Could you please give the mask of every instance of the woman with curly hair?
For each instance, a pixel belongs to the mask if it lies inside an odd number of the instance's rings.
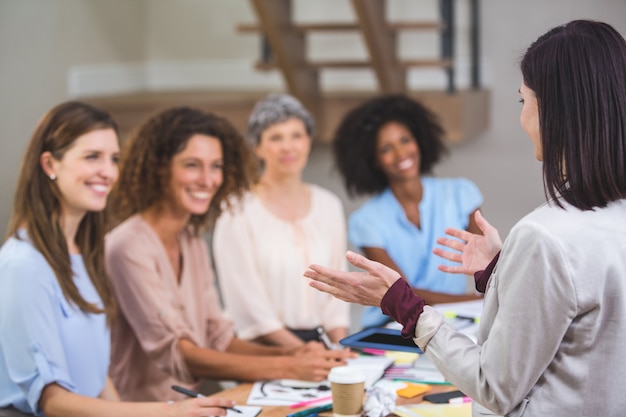
[[[108,113],[82,102],[70,101],[55,106],[40,121],[29,144],[22,163],[7,240],[0,250],[0,415],[44,415],[49,417],[98,416],[171,416],[226,415],[221,407],[233,405],[229,400],[210,398],[186,400],[171,405],[164,403],[123,403],[108,376],[110,357],[110,334],[108,323],[114,320],[115,305],[104,267],[105,207],[109,193],[118,176],[119,145],[116,124]]]
[[[313,290],[299,278],[310,262],[323,262],[338,268],[348,268],[343,255],[346,249],[345,215],[340,200],[328,190],[303,181],[302,175],[308,160],[315,125],[312,116],[295,97],[283,94],[272,94],[255,105],[248,122],[248,137],[250,145],[264,167],[259,180],[241,203],[220,218],[215,229],[213,247],[218,275],[226,309],[233,318],[239,337],[270,345],[297,347],[309,340],[317,340],[319,336],[316,327],[322,327],[328,334],[331,342],[337,342],[346,335],[349,324],[349,305],[332,297]]]
[[[350,195],[374,195],[350,216],[348,230],[350,242],[371,259],[382,263],[399,272],[428,304],[477,299],[475,295],[466,293],[466,281],[438,270],[440,261],[432,255],[436,237],[442,235],[448,226],[480,233],[473,217],[482,202],[482,196],[475,184],[464,178],[436,178],[431,175],[434,167],[446,150],[442,141],[443,130],[434,114],[418,102],[404,95],[387,95],[373,98],[350,111],[340,123],[333,142],[335,159]],[[369,307],[364,310],[362,321],[364,327],[380,326],[389,320],[379,309]]]
[[[222,317],[207,246],[201,233],[209,230],[229,196],[240,197],[248,186],[253,165],[243,139],[225,119],[193,108],[176,107],[158,113],[140,126],[130,138],[122,153],[120,181],[112,195],[112,211],[121,222],[106,238],[106,264],[120,312],[112,330],[112,376],[124,398],[131,400],[176,399],[182,396],[170,390],[173,384],[196,390],[200,378],[240,380],[253,380],[282,378],[323,380],[331,367],[342,363],[345,352],[327,352],[314,344],[291,350],[266,347],[235,338],[231,323]]]

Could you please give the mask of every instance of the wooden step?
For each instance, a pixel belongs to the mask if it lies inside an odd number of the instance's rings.
[[[332,23],[294,23],[293,26],[296,30],[302,33],[313,32],[350,32],[361,30],[357,23],[349,22],[334,22]],[[434,21],[425,21],[421,22],[387,22],[384,28],[391,32],[425,30],[440,30],[444,29],[444,25],[440,22]],[[261,33],[262,29],[258,24],[252,23],[245,23],[237,25],[237,31],[241,33]]]
[[[122,142],[130,132],[152,114],[160,110],[173,106],[186,105],[196,107],[219,114],[231,121],[243,134],[247,125],[247,119],[255,103],[266,96],[267,92],[242,92],[197,91],[193,92],[141,93],[80,99],[108,110],[113,116],[120,126]],[[443,91],[430,91],[408,92],[407,94],[419,100],[437,114],[445,131],[447,143],[459,143],[476,136],[485,130],[489,123],[489,106],[490,98],[488,90],[461,90],[454,94],[449,94]],[[376,92],[327,92],[320,97],[319,113],[314,114],[318,129],[317,141],[329,143],[339,122],[348,111],[364,101],[376,95]]]
[[[453,61],[449,59],[414,59],[412,60],[404,60],[397,62],[400,66],[406,69],[415,68],[443,68],[445,69],[453,67]]]
[[[367,69],[372,68],[372,63],[368,60],[318,60],[314,61],[308,61],[302,66],[318,69]],[[451,59],[415,59],[413,60],[407,60],[399,61],[398,64],[402,69],[419,68],[440,68],[444,69],[451,68],[453,64]],[[272,60],[267,62],[259,61],[255,65],[255,69],[262,71],[268,71],[278,69]]]

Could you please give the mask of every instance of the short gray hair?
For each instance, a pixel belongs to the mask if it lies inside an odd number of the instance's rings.
[[[264,99],[256,103],[248,119],[248,127],[247,137],[249,142],[253,147],[259,144],[263,132],[269,127],[275,124],[294,118],[301,120],[304,124],[308,135],[313,138],[315,131],[315,124],[311,115],[297,99],[291,95],[274,93],[269,95]]]

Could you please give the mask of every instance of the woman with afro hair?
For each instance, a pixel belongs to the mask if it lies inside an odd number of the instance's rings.
[[[466,293],[466,281],[439,270],[440,259],[432,255],[437,236],[441,236],[446,228],[452,227],[480,233],[480,229],[474,221],[474,216],[482,202],[482,196],[476,185],[464,178],[434,178],[431,172],[446,150],[442,140],[443,130],[434,114],[421,104],[404,95],[385,95],[370,99],[349,112],[340,123],[333,142],[335,158],[349,195],[373,195],[349,219],[349,241],[370,259],[380,262],[399,272],[428,304],[470,300],[478,296]],[[366,307],[362,319],[363,327],[381,326],[390,319],[382,314],[379,308]],[[480,223],[482,219],[479,213],[476,218]]]

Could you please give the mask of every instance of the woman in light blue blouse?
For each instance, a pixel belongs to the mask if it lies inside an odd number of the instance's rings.
[[[466,293],[466,283],[464,279],[443,272],[438,269],[440,259],[432,255],[437,239],[449,227],[481,233],[474,221],[474,214],[482,203],[482,195],[475,184],[464,178],[436,178],[430,175],[435,165],[446,150],[442,141],[443,130],[434,114],[418,102],[404,95],[388,95],[374,98],[362,104],[348,113],[339,125],[333,142],[336,161],[350,195],[374,195],[351,215],[349,221],[349,238],[352,244],[363,252],[365,256],[393,268],[405,277],[418,295],[431,304],[476,299],[475,295]],[[366,307],[361,323],[365,327],[379,326],[390,320],[378,308]]]
[[[165,403],[122,403],[107,374],[109,366],[110,344],[108,322],[113,319],[114,303],[104,269],[104,238],[105,224],[103,213],[111,187],[117,179],[119,147],[116,124],[106,112],[80,102],[65,102],[51,109],[40,121],[28,146],[21,168],[7,240],[0,249],[0,414],[7,410],[47,416],[156,416],[224,415],[225,411],[217,407],[232,405],[230,401],[214,399],[194,399],[170,405]]]

